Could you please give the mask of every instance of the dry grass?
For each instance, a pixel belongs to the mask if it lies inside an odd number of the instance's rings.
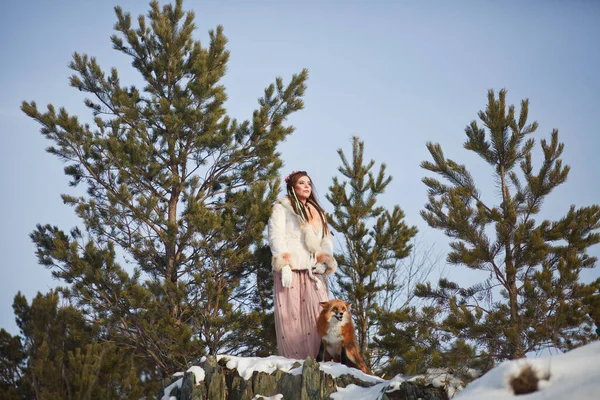
[[[511,377],[509,380],[510,387],[512,388],[515,395],[520,395],[527,394],[535,392],[539,390],[538,385],[540,379],[535,371],[530,364],[526,364],[517,375]]]

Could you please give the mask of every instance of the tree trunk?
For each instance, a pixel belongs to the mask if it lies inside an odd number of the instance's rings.
[[[508,336],[512,346],[512,350],[511,359],[516,359],[524,357],[523,350],[520,338],[521,333],[521,329],[519,321],[518,307],[517,278],[517,270],[512,255],[510,235],[509,234],[504,243],[505,251],[505,265],[507,288],[509,295],[510,321],[510,334]],[[508,225],[510,224],[509,207],[510,196],[506,183],[504,166],[500,166],[500,174],[502,190],[503,204],[503,223],[507,225],[507,230],[511,229]]]
[[[177,272],[176,254],[177,232],[177,205],[179,198],[179,192],[174,188],[171,192],[171,196],[169,200],[168,214],[167,233],[165,243],[166,273],[165,280],[169,280],[173,285],[177,284]],[[178,301],[174,298],[172,293],[167,293],[169,305],[170,316],[177,321],[179,312],[179,306]]]

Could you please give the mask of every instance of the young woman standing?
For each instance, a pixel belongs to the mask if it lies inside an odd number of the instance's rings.
[[[269,245],[273,256],[275,317],[276,332],[279,355],[290,358],[304,359],[308,356],[317,357],[320,341],[316,328],[316,324],[320,311],[319,303],[330,299],[325,275],[333,274],[338,265],[333,256],[333,246],[324,211],[318,202],[313,192],[312,182],[306,171],[294,171],[286,179],[287,195],[277,200],[274,204],[268,226]]]

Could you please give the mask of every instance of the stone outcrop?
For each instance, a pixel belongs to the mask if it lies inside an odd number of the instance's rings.
[[[404,381],[390,383],[384,382],[363,381],[351,373],[335,377],[320,370],[319,363],[309,357],[303,363],[301,373],[289,373],[278,369],[271,373],[254,371],[249,379],[242,378],[236,369],[226,368],[227,361],[223,357],[218,363],[216,357],[208,357],[199,365],[204,371],[204,381],[196,382],[196,374],[189,372],[165,382],[165,388],[177,381],[165,395],[161,393],[159,397],[165,399],[174,398],[178,400],[253,400],[258,395],[269,397],[277,395],[283,395],[279,398],[294,400],[310,400],[329,399],[331,394],[352,384],[362,388],[371,387],[370,394],[375,393],[375,398],[386,400],[447,400],[448,396],[443,388],[435,388],[418,382]],[[302,365],[297,362],[296,371]],[[351,387],[355,390],[360,388]]]

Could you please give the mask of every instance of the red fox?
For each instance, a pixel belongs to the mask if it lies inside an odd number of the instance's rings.
[[[317,322],[317,328],[321,341],[319,352],[317,356],[317,361],[327,361],[332,360],[368,373],[366,365],[360,354],[350,313],[348,310],[350,304],[338,299],[334,299],[327,302],[320,302],[322,309]]]

